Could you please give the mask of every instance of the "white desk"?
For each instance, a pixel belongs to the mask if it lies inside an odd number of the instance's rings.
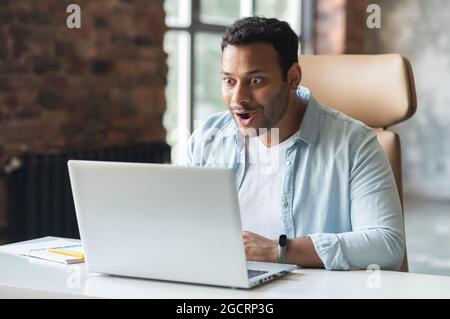
[[[0,298],[88,298],[92,297],[107,298],[160,298],[164,299],[179,298],[224,298],[272,298],[277,299],[302,298],[450,298],[450,277],[385,271],[377,273],[369,273],[365,271],[330,271],[315,269],[300,269],[289,275],[250,290],[233,289],[198,285],[119,277],[90,273],[84,270],[84,264],[66,265],[13,255],[0,252]]]

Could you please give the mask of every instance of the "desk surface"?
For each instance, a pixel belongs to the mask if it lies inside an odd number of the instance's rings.
[[[141,279],[118,277],[86,272],[84,264],[64,265],[36,259],[13,255],[0,252],[0,298],[87,298],[91,297],[110,298],[160,298],[164,299],[179,298],[219,298],[223,299],[234,298],[281,298],[285,299],[292,298],[302,299],[307,298],[450,298],[450,277],[387,271],[372,272],[362,271],[329,271],[318,269],[299,269],[287,276],[270,282],[250,290],[226,288]]]

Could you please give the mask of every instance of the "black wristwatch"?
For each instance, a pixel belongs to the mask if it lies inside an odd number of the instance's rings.
[[[281,234],[279,238],[278,251],[278,262],[284,264],[286,263],[286,255],[287,241],[287,237],[285,234]]]

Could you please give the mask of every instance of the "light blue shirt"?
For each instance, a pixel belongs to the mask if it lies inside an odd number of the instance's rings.
[[[330,108],[319,104],[305,87],[298,87],[297,96],[307,102],[307,108],[299,130],[286,150],[281,194],[272,194],[281,197],[280,215],[283,232],[290,238],[307,236],[311,238],[318,255],[327,269],[332,270],[365,269],[370,265],[378,265],[381,269],[398,270],[403,260],[404,248],[402,210],[394,178],[389,162],[372,129],[364,124]],[[187,165],[234,168],[238,188],[242,185],[246,163],[245,141],[228,110],[211,116],[190,136]]]

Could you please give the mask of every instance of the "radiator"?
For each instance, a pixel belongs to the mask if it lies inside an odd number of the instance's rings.
[[[54,236],[74,238],[79,238],[79,234],[66,161],[73,159],[133,162],[156,163],[170,163],[170,147],[166,144],[144,144],[124,146],[118,146],[96,150],[83,150],[54,155],[37,155],[27,154],[20,157],[20,167],[11,173],[7,175],[7,189],[8,217],[7,240],[13,242],[46,236]]]

